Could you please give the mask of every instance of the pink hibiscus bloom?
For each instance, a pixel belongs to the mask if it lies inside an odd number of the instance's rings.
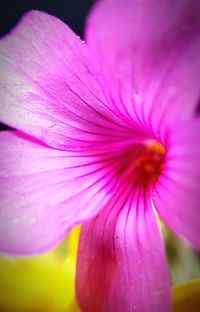
[[[170,285],[163,245],[154,211],[178,235],[187,239],[195,248],[200,249],[200,224],[199,201],[200,169],[199,165],[200,153],[199,135],[200,125],[196,110],[200,94],[200,2],[196,0],[127,0],[102,0],[97,3],[89,16],[86,29],[86,43],[82,42],[67,26],[57,19],[41,12],[31,12],[25,15],[12,32],[2,39],[0,44],[1,66],[0,118],[2,122],[18,130],[0,132],[0,179],[1,183],[0,194],[1,201],[0,216],[0,252],[16,255],[32,255],[48,250],[60,241],[75,224],[84,223],[81,233],[78,256],[76,284],[79,303],[84,312],[109,312],[136,311],[141,312],[170,311]]]

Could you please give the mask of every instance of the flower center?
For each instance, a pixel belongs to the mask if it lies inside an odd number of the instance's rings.
[[[163,146],[159,143],[155,141],[147,141],[146,143],[142,144],[135,145],[127,150],[124,156],[125,156],[124,170],[125,176],[123,176],[135,185],[141,186],[145,188],[155,183],[160,175],[162,171],[164,165],[165,159],[165,150]]]

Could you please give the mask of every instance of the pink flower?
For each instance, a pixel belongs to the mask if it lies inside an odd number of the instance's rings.
[[[86,44],[79,39],[67,26],[55,18],[40,12],[31,12],[25,15],[13,31],[1,40],[0,48],[1,58],[0,62],[1,74],[0,111],[1,121],[18,130],[1,132],[0,189],[1,206],[0,211],[0,248],[2,252],[17,255],[30,255],[42,252],[56,245],[75,224],[83,223],[79,247],[76,282],[78,299],[83,310],[87,312],[127,312],[131,311],[144,312],[170,311],[170,286],[163,246],[154,210],[175,234],[186,238],[195,248],[200,249],[200,224],[199,201],[200,169],[199,165],[200,153],[199,135],[200,125],[196,110],[200,94],[200,2],[196,0],[126,0],[102,0],[97,3],[88,19],[86,31]]]

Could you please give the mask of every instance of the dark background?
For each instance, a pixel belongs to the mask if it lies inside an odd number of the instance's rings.
[[[17,22],[23,14],[23,13],[33,9],[44,11],[61,19],[76,32],[79,36],[83,37],[83,31],[85,19],[91,7],[95,0],[37,0],[33,1],[29,0],[5,0],[5,2],[1,1],[0,8],[0,36],[6,34]],[[9,129],[0,123],[0,130]]]

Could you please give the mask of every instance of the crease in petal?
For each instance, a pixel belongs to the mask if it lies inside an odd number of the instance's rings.
[[[76,277],[76,285],[78,301],[83,311],[91,312],[116,311],[155,311],[170,311],[169,281],[167,273],[167,267],[160,235],[152,208],[149,199],[145,200],[140,192],[136,189],[134,195],[132,188],[122,187],[118,194],[113,197],[105,208],[101,211],[97,217],[83,225],[81,232],[78,254]]]

